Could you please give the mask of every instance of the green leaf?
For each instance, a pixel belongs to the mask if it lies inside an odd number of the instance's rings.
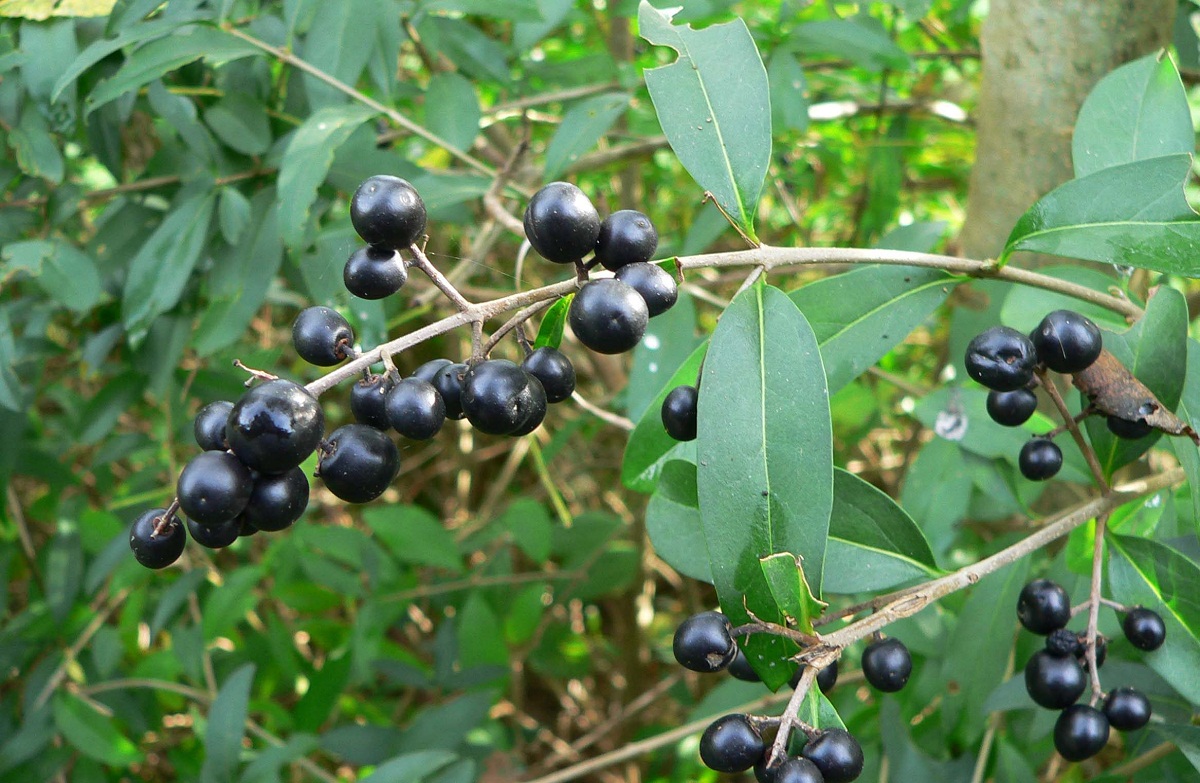
[[[760,566],[769,589],[778,607],[785,617],[791,620],[789,624],[803,632],[813,633],[812,621],[820,615],[828,604],[815,598],[805,576],[801,561],[790,553],[784,552],[760,558]]]
[[[793,52],[782,47],[776,49],[771,56],[767,66],[768,81],[770,89],[772,126],[778,129],[788,129],[803,133],[809,126],[807,83],[802,67]]]
[[[1195,147],[1195,136],[1186,93],[1175,65],[1164,50],[1119,67],[1101,80],[1087,97],[1077,116],[1072,143],[1072,152],[1075,177],[1082,177],[1112,166],[1179,153],[1191,153]]]
[[[229,675],[219,690],[208,714],[204,743],[205,751],[200,777],[201,783],[225,783],[235,777],[241,754],[251,687],[255,672],[255,664],[245,664]]]
[[[665,562],[683,575],[711,584],[713,580],[707,547],[704,539],[696,485],[696,464],[681,460],[669,460],[665,464],[658,482],[658,489],[649,501],[645,514],[646,530],[656,554]]]
[[[360,779],[360,783],[418,783],[430,775],[455,760],[457,756],[453,753],[443,750],[423,750],[400,755],[381,764],[367,777]]]
[[[302,58],[345,84],[353,85],[357,83],[373,52],[377,38],[365,32],[385,23],[396,24],[395,18],[388,20],[383,13],[389,4],[373,0],[343,0],[332,3],[319,3],[301,51]],[[345,93],[309,74],[304,74],[303,81],[309,104],[314,109],[346,103],[350,100]]]
[[[64,162],[55,139],[51,134],[50,129],[35,104],[30,103],[22,110],[19,123],[8,135],[8,141],[16,156],[17,164],[23,172],[32,177],[39,177],[55,184],[61,183],[64,175]]]
[[[601,137],[608,132],[629,106],[630,96],[625,93],[612,93],[595,96],[577,103],[567,111],[549,144],[545,156],[544,179],[548,181],[556,179],[572,165],[580,156],[593,148]]]
[[[350,678],[353,656],[349,654],[344,654],[338,657],[325,659],[319,670],[310,670],[307,676],[309,683],[308,689],[290,711],[296,729],[303,731],[317,731],[329,717]]]
[[[55,725],[69,744],[86,756],[114,767],[125,768],[142,760],[142,755],[129,739],[123,736],[113,724],[112,720],[99,713],[89,705],[72,695],[59,690],[55,697],[53,707]]]
[[[810,21],[797,26],[790,36],[790,43],[805,53],[819,52],[845,58],[867,69],[877,71],[885,69],[906,70],[910,64],[909,56],[888,37],[883,30],[852,19]]]
[[[928,221],[926,222],[916,222],[901,226],[894,227],[872,244],[874,248],[889,249],[928,253],[933,251],[946,233],[948,225],[945,221]]]
[[[553,524],[545,507],[534,499],[524,496],[512,502],[497,521],[498,526],[508,531],[516,545],[527,555],[536,562],[543,563],[549,558],[553,532]]]
[[[337,148],[348,139],[355,130],[376,114],[373,110],[357,105],[325,107],[312,114],[295,133],[288,145],[281,162],[277,185],[280,228],[285,244],[292,248],[298,248],[305,244],[312,206],[316,199],[318,187],[325,179]]]
[[[1084,315],[1100,326],[1113,330],[1123,330],[1128,326],[1124,316],[1107,308],[1060,293],[1027,286],[1012,286],[1004,301],[1000,314],[1000,320],[1002,324],[1026,333],[1034,329],[1049,312],[1060,309],[1068,309]],[[1106,294],[1109,288],[1119,284],[1117,278],[1098,269],[1076,265],[1039,268],[1039,273],[1085,286]]]
[[[220,189],[218,205],[218,221],[222,236],[229,245],[236,245],[250,221],[251,203],[236,187],[227,186]]]
[[[675,306],[651,320],[642,339],[634,349],[629,378],[625,391],[625,413],[636,422],[642,418],[664,381],[668,379],[690,355],[701,341],[696,335],[696,307],[691,295],[681,292]]]
[[[465,151],[469,150],[480,129],[481,111],[474,83],[457,73],[444,72],[435,74],[430,80],[425,95],[425,125],[432,132],[446,141],[454,148]]]
[[[245,768],[239,783],[281,783],[280,770],[297,759],[310,753],[320,747],[317,738],[312,735],[295,733],[289,736],[283,746],[273,746],[263,749]]]
[[[679,54],[675,63],[644,71],[644,78],[664,133],[683,166],[704,190],[708,191],[746,235],[753,240],[755,214],[771,155],[771,125],[769,87],[766,72],[750,32],[741,19],[699,30],[670,24],[670,15],[641,0],[638,17],[640,35],[652,44],[671,47]]]
[[[966,516],[973,487],[972,478],[962,449],[955,443],[940,437],[935,437],[920,448],[906,475],[900,498],[902,506],[912,518],[921,520],[921,528],[933,551],[940,557],[949,552],[957,533],[957,523]]]
[[[1178,408],[1176,414],[1195,427],[1200,424],[1200,344],[1191,338],[1187,340],[1186,364],[1187,368]],[[1187,487],[1191,500],[1193,518],[1200,524],[1200,452],[1189,438],[1172,438],[1170,442],[1176,457],[1187,473],[1188,478]]]
[[[1184,724],[1155,723],[1151,730],[1161,735],[1168,741],[1175,744],[1196,770],[1200,772],[1200,727]]]
[[[801,312],[781,290],[758,284],[739,294],[722,315],[712,336],[699,397],[697,452],[697,486],[701,519],[721,608],[735,625],[750,621],[749,611],[763,619],[780,621],[782,616],[758,564],[760,558],[785,551],[800,558],[809,584],[820,586],[833,494],[832,434],[825,377],[816,337]],[[793,646],[778,637],[757,636],[747,644],[747,653],[770,658],[786,658]],[[787,680],[786,673],[772,671],[765,683],[773,689]]]
[[[558,300],[548,308],[540,324],[534,343],[535,348],[547,347],[558,348],[561,344],[570,303],[574,295],[570,294]]]
[[[453,537],[445,528],[437,517],[417,506],[403,506],[381,507],[377,506],[366,510],[363,515],[365,521],[378,538],[400,562],[440,567],[456,573],[461,573],[463,569],[462,560]]]
[[[62,623],[70,613],[81,586],[84,562],[79,532],[74,523],[60,523],[59,528],[50,545],[46,565],[46,600],[50,607],[52,615],[57,622]]]
[[[103,296],[102,282],[94,260],[64,240],[31,240],[6,244],[0,252],[4,265],[0,269],[0,283],[6,282],[11,275],[20,272],[33,276],[47,295],[73,311],[84,312],[92,309]]]
[[[643,415],[637,423],[627,442],[622,463],[621,480],[626,487],[641,492],[652,492],[667,454],[678,448],[683,449],[694,448],[693,444],[681,444],[667,435],[661,420],[661,409],[663,401],[672,389],[680,385],[695,385],[708,347],[707,341],[696,348],[680,366],[647,406]]]
[[[236,151],[249,156],[263,155],[270,148],[272,139],[266,107],[258,99],[244,93],[230,93],[204,111],[204,120],[222,142]]]
[[[448,11],[507,20],[517,22],[539,22],[544,19],[537,0],[505,0],[499,3],[494,0],[427,0],[419,4],[419,9],[427,13]]]
[[[1114,166],[1063,184],[1043,197],[1020,218],[1009,237],[999,260],[1003,263],[1013,251],[1027,251],[1142,268],[1188,276],[1200,276],[1200,217],[1188,206],[1183,189],[1191,170],[1191,155],[1178,154]]]

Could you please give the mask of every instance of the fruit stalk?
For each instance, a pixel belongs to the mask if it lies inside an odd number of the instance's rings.
[[[1094,451],[1083,436],[1076,419],[1070,412],[1053,380],[1045,369],[1039,369],[1035,371],[1041,384],[1056,407],[1067,429],[1083,454],[1098,485],[1105,494],[1111,492],[1111,488],[1106,481]]]
[[[794,729],[800,725],[799,711],[816,677],[817,669],[811,665],[805,665],[800,679],[779,719],[779,724],[775,738],[765,758],[768,765],[776,758],[783,759],[787,758],[787,752],[788,742]]]

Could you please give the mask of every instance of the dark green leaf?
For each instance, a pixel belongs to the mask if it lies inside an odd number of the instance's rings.
[[[67,693],[61,691],[55,696],[53,709],[56,726],[68,743],[84,755],[114,767],[125,768],[143,759],[141,753],[113,724],[111,719],[102,715],[85,702]]]
[[[647,533],[657,555],[670,566],[684,575],[711,584],[713,579],[699,511],[696,484],[696,465],[682,460],[669,460],[665,464],[658,482],[658,489],[649,501],[645,515]]]
[[[453,147],[460,150],[469,150],[480,129],[481,112],[474,84],[460,74],[446,72],[434,74],[426,90],[425,105],[425,125],[432,132],[446,141]]]
[[[209,591],[202,606],[203,628],[203,639],[212,640],[227,633],[241,621],[258,600],[254,590],[263,575],[263,567],[255,565],[241,567],[225,574],[223,584]]]
[[[87,400],[80,416],[81,425],[76,436],[81,444],[95,444],[104,439],[116,425],[119,418],[140,396],[146,385],[146,377],[140,373],[129,371],[112,379],[94,396]]]
[[[561,344],[568,311],[573,294],[569,294],[557,301],[548,308],[540,324],[534,343],[534,348],[549,347],[558,348]]]
[[[877,240],[872,246],[877,248],[929,253],[933,251],[946,233],[948,225],[945,221],[929,221],[927,222],[917,222],[893,228]]]
[[[910,62],[908,55],[881,30],[853,19],[840,19],[809,22],[796,26],[790,37],[790,43],[805,53],[818,52],[846,58],[865,68],[878,71],[887,68],[898,70],[908,69]]]
[[[626,445],[622,466],[621,480],[625,486],[636,491],[653,492],[665,456],[681,444],[668,436],[661,422],[661,408],[664,399],[673,388],[680,385],[696,385],[698,373],[708,347],[707,342],[696,348],[649,404],[632,432]],[[683,448],[691,448],[691,444],[686,444]]]
[[[545,155],[544,179],[548,181],[556,179],[564,172],[583,154],[591,150],[602,136],[608,132],[629,106],[630,96],[624,93],[615,93],[595,96],[577,103],[567,111],[550,142]]]
[[[453,537],[445,528],[439,519],[427,511],[416,506],[377,506],[367,510],[363,516],[365,521],[379,539],[400,562],[434,566],[457,573],[463,570],[462,560]]]
[[[27,396],[26,389],[16,371],[20,357],[17,351],[13,330],[7,308],[0,308],[0,407],[12,414],[19,414],[23,423]],[[3,467],[3,477],[6,481],[16,455],[12,454],[7,460],[0,458],[0,463]],[[12,426],[18,419],[0,410],[0,424]]]
[[[509,53],[499,41],[463,19],[432,15],[425,17],[418,27],[419,33],[424,36],[426,45],[448,57],[465,75],[478,81],[507,81],[510,77],[508,61]]]
[[[56,141],[51,134],[50,129],[35,105],[29,103],[22,112],[19,124],[9,132],[8,141],[16,156],[16,161],[21,170],[30,176],[42,178],[56,184],[62,181],[64,174],[64,162]]]
[[[157,599],[153,616],[149,627],[152,640],[174,617],[187,601],[189,596],[195,594],[200,585],[205,581],[207,575],[204,569],[194,569],[186,572],[173,582]]]
[[[46,597],[53,616],[57,622],[63,622],[69,614],[78,595],[83,575],[83,555],[78,530],[73,523],[60,523],[59,529],[51,543],[46,564]]]
[[[808,109],[807,83],[802,67],[793,52],[782,47],[775,50],[767,64],[767,71],[771,100],[771,112],[772,124],[777,130],[788,129],[803,133],[807,130],[809,122]]]
[[[14,273],[22,272],[35,278],[46,294],[75,312],[86,312],[98,303],[103,293],[101,279],[94,260],[64,240],[31,240],[6,244],[0,254],[5,264],[0,270],[0,283]]]
[[[634,421],[640,420],[662,385],[679,367],[695,349],[700,340],[696,335],[696,311],[692,297],[682,292],[673,308],[650,320],[645,334],[634,350],[628,385],[625,390],[626,414]]]
[[[552,538],[553,524],[545,507],[533,499],[528,497],[516,499],[505,511],[496,524],[508,531],[512,537],[515,544],[527,555],[536,562],[543,563],[549,558]]]
[[[266,107],[257,99],[244,93],[230,93],[215,103],[204,112],[204,120],[220,140],[229,147],[245,155],[253,156],[265,153],[270,147],[272,140]]]
[[[218,692],[207,717],[207,727],[204,740],[205,749],[204,760],[200,776],[201,783],[225,783],[234,778],[240,760],[251,687],[255,672],[255,664],[245,664],[228,676]]]
[[[387,19],[383,13],[389,5],[378,0],[341,0],[341,2],[319,2],[301,52],[305,60],[345,84],[353,85],[357,83],[373,52],[376,37],[365,33],[382,24],[397,24],[394,19]],[[345,93],[306,73],[303,84],[311,107],[315,109],[348,102],[349,98]]]
[[[457,616],[459,627],[459,662],[463,668],[486,666],[506,667],[509,661],[508,652],[505,642],[502,625],[495,611],[489,604],[481,591],[476,590],[470,593]]]
[[[327,658],[319,670],[310,671],[307,676],[310,686],[291,711],[295,726],[302,731],[317,731],[329,717],[350,678],[353,656],[349,654],[344,654],[338,657]]]
[[[1187,341],[1186,365],[1187,369],[1177,414],[1194,427],[1200,424],[1200,344],[1190,338]],[[1178,460],[1187,473],[1188,479],[1187,489],[1191,497],[1192,513],[1193,519],[1200,523],[1200,452],[1189,438],[1171,438],[1171,446]]]
[[[507,20],[517,22],[537,22],[543,19],[537,0],[508,0],[498,3],[493,0],[428,0],[418,5],[424,12],[443,12],[448,11]]]
[[[361,783],[417,783],[456,759],[456,755],[448,751],[440,750],[426,750],[403,754],[381,764],[368,776],[361,779]]]
[[[1200,727],[1182,724],[1156,723],[1151,730],[1161,735],[1167,740],[1176,745],[1196,770],[1200,772]]]
[[[966,516],[973,485],[962,449],[955,443],[936,436],[919,450],[906,475],[901,494],[901,504],[920,524],[924,534],[931,543],[931,549],[941,558],[949,551],[956,535],[956,524]]]
[[[229,185],[220,189],[218,205],[218,221],[222,236],[228,245],[236,245],[241,237],[250,220],[250,201],[236,188]]]
[[[317,738],[307,734],[291,734],[283,746],[272,746],[263,750],[246,766],[239,783],[280,783],[281,779],[279,772],[284,766],[317,749],[319,745]]]
[[[638,18],[640,35],[654,45],[667,46],[679,53],[675,63],[644,71],[645,81],[662,127],[680,162],[703,189],[709,192],[743,231],[753,239],[755,214],[771,155],[771,125],[769,88],[766,72],[749,30],[741,19],[696,30],[686,25],[672,26],[669,15],[642,0]]]

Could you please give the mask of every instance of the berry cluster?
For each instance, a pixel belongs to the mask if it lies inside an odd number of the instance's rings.
[[[1019,620],[1027,630],[1046,637],[1045,647],[1030,658],[1024,670],[1026,689],[1033,701],[1044,708],[1062,711],[1054,727],[1054,744],[1061,756],[1070,761],[1081,761],[1097,754],[1107,743],[1111,727],[1123,732],[1143,728],[1150,720],[1151,706],[1148,698],[1138,690],[1127,687],[1117,688],[1105,696],[1099,710],[1094,704],[1102,695],[1095,692],[1092,705],[1077,703],[1087,684],[1088,655],[1093,656],[1097,670],[1104,664],[1107,648],[1104,638],[1098,635],[1091,650],[1086,633],[1076,633],[1066,628],[1072,613],[1068,595],[1060,585],[1044,578],[1026,584],[1019,596],[1017,610]],[[1135,607],[1126,612],[1122,626],[1126,638],[1138,649],[1152,651],[1161,646],[1165,638],[1165,626],[1159,614],[1142,607]]]

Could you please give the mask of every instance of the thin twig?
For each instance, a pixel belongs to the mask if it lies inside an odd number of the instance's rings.
[[[606,410],[592,403],[582,396],[577,390],[572,393],[572,400],[581,408],[610,424],[626,431],[632,431],[636,425],[632,420]]]
[[[408,248],[414,257],[412,265],[416,267],[426,274],[438,289],[462,312],[471,311],[472,305],[442,273],[432,264],[419,245],[415,243]]]
[[[492,334],[485,343],[483,347],[483,353],[488,355],[506,334],[520,326],[532,316],[549,307],[557,300],[548,300],[535,303],[519,311]]]
[[[785,759],[787,755],[787,746],[793,730],[799,725],[799,711],[816,677],[817,669],[810,665],[804,665],[801,677],[780,717],[780,722],[776,736],[770,750],[765,758],[766,764],[771,764],[773,759]]]
[[[1102,469],[1099,464],[1095,452],[1080,431],[1077,421],[1066,405],[1053,380],[1045,370],[1039,370],[1038,375],[1041,387],[1045,389],[1058,411],[1066,428],[1071,434],[1081,452],[1084,456],[1095,480],[1100,488],[1106,492],[1110,490]]]

